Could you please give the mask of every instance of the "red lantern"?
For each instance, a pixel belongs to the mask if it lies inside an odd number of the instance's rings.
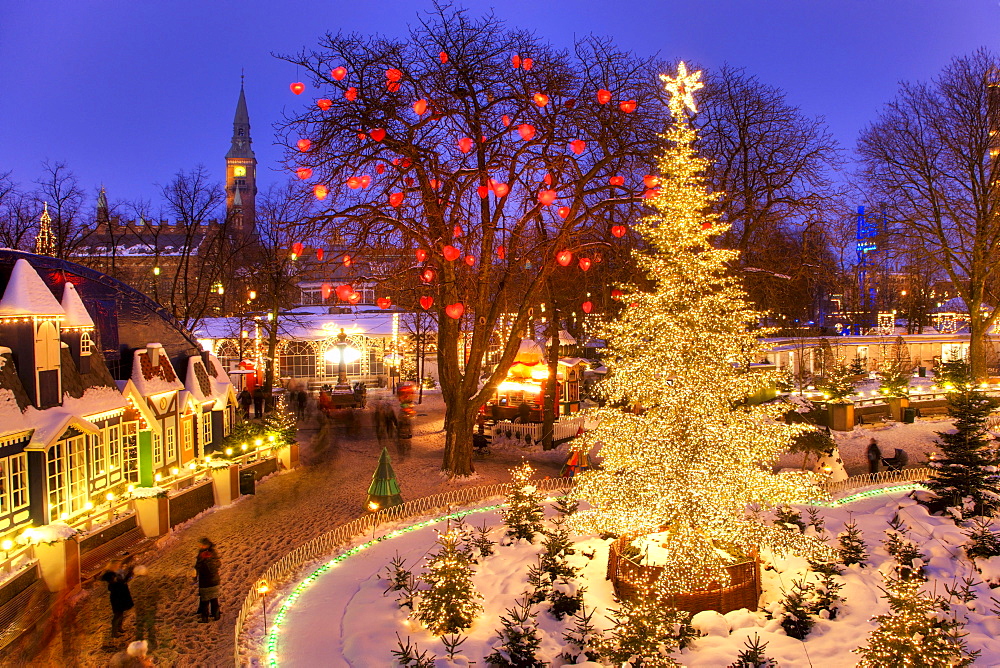
[[[659,189],[647,189],[643,194],[643,199],[651,199],[656,197],[659,193]]]
[[[421,99],[413,103],[413,111],[418,115],[422,115],[426,113],[427,107],[427,99]]]
[[[477,189],[477,193],[481,199],[485,199],[488,195],[489,191],[488,187],[484,186],[479,186]]]
[[[572,140],[569,145],[571,149],[575,154],[580,155],[584,151],[586,146],[586,142],[580,139]]]
[[[644,185],[648,188],[653,188],[659,185],[659,178],[653,175],[648,175],[648,174],[644,176],[643,181]]]
[[[319,108],[324,111],[328,110],[332,105],[332,100],[324,98],[320,98],[322,99],[318,99],[316,103]]]
[[[557,262],[562,266],[568,266],[572,260],[573,256],[572,252],[568,250],[562,250],[557,253],[556,258]]]
[[[535,135],[535,129],[532,125],[528,124],[521,124],[518,128],[519,136],[525,141],[530,141]]]
[[[453,228],[453,236],[457,238],[463,236],[464,232],[461,226],[456,224]]]
[[[419,301],[420,305],[424,310],[428,310],[433,306],[434,298],[430,296],[422,296]]]
[[[505,127],[509,127],[511,121],[509,116],[505,114],[501,117],[502,122]]]
[[[615,288],[611,290],[611,297],[615,299],[619,299],[623,296],[623,292],[619,289]]]
[[[569,216],[571,211],[569,206],[562,206],[557,209],[557,213],[560,217],[564,219]]]
[[[593,305],[591,301],[586,301],[582,303],[581,307],[583,311],[585,314],[589,314],[592,310]]]
[[[377,142],[381,142],[385,137],[386,133],[384,129],[376,128],[371,130],[369,134],[372,139]]]
[[[435,190],[439,189],[441,184],[439,180],[435,179],[430,179],[429,184],[431,188]]]
[[[327,197],[329,193],[329,189],[323,184],[316,184],[313,189],[314,194],[317,199],[323,200]]]
[[[406,170],[407,168],[408,170],[411,165],[411,163],[409,159],[403,158],[400,164],[402,168],[402,169]]]
[[[475,262],[475,257],[471,255],[467,255],[464,259],[464,261],[467,265],[471,267],[474,266]]]
[[[546,94],[538,92],[534,94],[533,99],[535,103],[538,107],[544,107],[549,103],[549,98]]]
[[[461,256],[461,251],[457,248],[451,245],[445,245],[442,249],[442,253],[445,260],[449,261],[453,261],[457,259]]]
[[[390,308],[391,304],[391,299],[383,297],[376,300],[376,303],[380,309],[386,309]]]
[[[376,172],[380,175],[384,173],[385,169],[385,165],[381,163],[377,163],[375,167]]]
[[[400,83],[396,81],[387,81],[386,86],[389,92],[397,92],[400,87]]]
[[[520,68],[521,64],[521,59],[519,55],[516,54],[511,57],[511,63],[514,68]]]
[[[347,299],[348,302],[353,305],[359,303],[361,299],[361,294],[357,292],[352,292]]]
[[[526,71],[532,70],[533,65],[533,60],[530,58],[523,58],[522,61],[522,68]]]
[[[311,141],[307,138],[303,138],[298,140],[296,145],[301,152],[305,152],[309,150],[311,146]]]
[[[551,186],[553,182],[553,179],[551,173],[546,173],[544,177],[543,176],[543,181],[546,185]]]
[[[342,262],[345,267],[349,267],[352,265],[353,261],[350,255],[344,255]]]
[[[498,198],[503,198],[509,194],[509,186],[504,183],[498,183],[494,188],[494,192]]]
[[[421,263],[425,261],[428,255],[426,250],[417,248],[415,252],[416,261]]]
[[[472,147],[473,143],[472,139],[467,137],[463,137],[458,140],[458,147],[461,152],[466,153],[470,151]]]
[[[295,242],[292,246],[292,254],[298,257],[302,255],[303,249],[303,244],[300,242]]]
[[[432,283],[435,277],[435,273],[433,269],[427,266],[421,273],[421,280],[426,283]]]
[[[610,230],[612,235],[618,238],[620,238],[624,236],[627,230],[626,225],[613,225]]]
[[[614,176],[609,178],[609,184],[613,186],[624,186],[624,177],[620,176]]]
[[[343,80],[346,76],[347,72],[346,68],[342,66],[338,66],[338,67],[331,70],[331,75],[334,80],[339,81]]]
[[[400,206],[402,203],[405,195],[401,192],[395,192],[390,194],[389,198],[389,202],[391,206],[395,208]]]
[[[321,287],[321,293],[323,301],[327,301],[332,293],[334,288],[328,283],[323,283]]]
[[[453,319],[460,319],[464,312],[464,304],[461,302],[456,302],[458,303],[447,305],[445,311],[448,316]]]
[[[630,100],[626,101],[622,101],[619,106],[621,110],[625,113],[630,113],[634,112],[637,107],[637,102],[634,100]]]
[[[296,174],[299,179],[304,180],[308,179],[312,176],[313,172],[312,168],[305,167],[301,167],[296,170]]]
[[[604,105],[611,101],[611,92],[605,89],[599,89],[596,94],[597,100],[600,104]]]
[[[348,187],[352,189],[359,189],[361,186],[361,182],[360,178],[356,177],[350,177],[346,182]]]
[[[557,194],[554,190],[541,190],[538,195],[538,200],[541,204],[546,206],[550,205],[555,201]]]
[[[400,81],[402,74],[400,70],[394,68],[390,68],[385,71],[387,80],[394,82]]]
[[[497,252],[497,255],[500,260],[504,260],[506,255],[506,251],[504,246],[500,245],[497,249],[496,254]]]
[[[707,221],[703,222],[702,222],[701,226],[702,230],[707,230],[711,229],[712,225],[712,223]]]
[[[317,261],[322,261],[325,253],[323,248],[318,248],[316,251]]]
[[[439,54],[439,59],[442,64],[446,64],[447,63],[449,58],[447,53],[445,51],[441,51]]]
[[[357,96],[357,89],[354,87],[350,87],[345,91],[344,96],[348,101],[352,101],[356,100]]]
[[[297,82],[290,84],[290,89],[294,94],[299,95],[305,90],[305,85],[301,82]]]
[[[588,271],[592,264],[590,259],[585,257],[581,257],[578,262],[580,269],[585,272]]]
[[[352,285],[348,284],[341,284],[336,289],[336,293],[338,298],[343,301],[347,301],[351,294],[355,292]]]

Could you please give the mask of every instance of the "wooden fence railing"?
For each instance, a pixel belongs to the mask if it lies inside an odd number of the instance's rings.
[[[493,440],[496,441],[504,438],[508,438],[507,433],[512,438],[525,439],[526,435],[532,442],[541,442],[543,435],[543,423],[519,423],[503,420],[493,425]],[[584,424],[584,417],[579,417],[553,423],[553,440],[558,441],[575,437]]]

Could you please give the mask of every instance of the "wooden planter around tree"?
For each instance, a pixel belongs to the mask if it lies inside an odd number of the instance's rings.
[[[724,614],[731,611],[746,608],[751,611],[757,610],[761,591],[759,558],[754,554],[751,559],[727,567],[730,576],[731,584],[704,590],[699,590],[673,596],[667,601],[674,607],[694,614],[707,610],[714,610]],[[643,565],[623,554],[627,546],[639,533],[620,537],[611,544],[609,554],[607,578],[612,582],[616,596],[624,600],[635,600],[642,596],[644,588],[654,584],[663,571],[663,567]]]

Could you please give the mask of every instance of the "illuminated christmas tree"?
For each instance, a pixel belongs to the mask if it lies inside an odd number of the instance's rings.
[[[727,582],[725,551],[746,553],[765,546],[781,550],[792,548],[816,559],[826,560],[832,555],[814,539],[763,523],[745,512],[750,503],[766,508],[821,497],[810,474],[774,475],[770,466],[804,427],[783,424],[778,407],[748,405],[745,400],[774,379],[750,367],[766,355],[759,338],[769,331],[751,329],[761,316],[749,307],[731,269],[738,252],[714,248],[710,239],[728,228],[710,209],[719,194],[709,194],[703,174],[708,162],[695,154],[696,131],[689,122],[687,110],[695,111],[693,93],[702,86],[699,72],[689,74],[681,62],[676,78],[664,77],[675,124],[664,136],[670,146],[659,160],[660,188],[649,201],[655,212],[636,226],[645,241],[635,258],[653,287],[624,286],[625,308],[618,319],[603,324],[601,336],[610,342],[605,359],[611,371],[600,387],[607,407],[595,410],[600,425],[584,437],[584,449],[601,442],[602,468],[579,474],[577,495],[592,505],[569,518],[574,527],[587,531],[623,534],[665,531],[659,563],[665,563],[665,588],[676,593]]]
[[[473,571],[468,555],[458,549],[458,536],[456,532],[450,531],[439,537],[440,550],[428,559],[427,570],[421,579],[429,588],[420,592],[419,601],[415,615],[418,620],[435,635],[451,634],[470,627],[477,614],[483,610],[477,600],[482,598],[476,590],[472,580]]]

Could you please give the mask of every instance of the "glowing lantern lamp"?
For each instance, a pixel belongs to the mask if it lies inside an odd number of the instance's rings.
[[[421,278],[424,283],[432,283],[435,277],[435,273],[433,269],[427,266],[421,273]]]
[[[560,217],[564,219],[569,216],[571,211],[569,206],[562,206],[557,209],[557,213]]]
[[[397,92],[400,87],[400,83],[397,81],[387,81],[386,85],[387,89],[391,92]]]
[[[538,201],[543,205],[547,206],[552,204],[555,201],[557,193],[553,190],[541,190],[538,195]]]
[[[543,181],[546,185],[551,186],[553,182],[553,179],[551,173],[546,173],[543,178]]]
[[[305,167],[301,167],[296,170],[296,175],[299,179],[304,180],[308,179],[312,176],[313,172],[312,168]]]
[[[348,284],[344,284],[337,286],[336,291],[337,297],[343,301],[347,301],[351,295],[355,293],[352,285]]]
[[[615,299],[619,299],[623,296],[623,292],[619,289],[616,288],[611,290],[611,297]]]
[[[303,244],[300,242],[295,242],[292,246],[292,253],[296,256],[301,256],[303,251]]]
[[[620,238],[624,236],[627,230],[626,226],[622,225],[615,225],[611,227],[611,234],[617,238]]]
[[[593,306],[591,301],[586,301],[582,303],[581,307],[585,314],[589,314],[591,311]]]
[[[299,95],[305,90],[305,85],[301,82],[296,82],[289,85],[290,89],[294,94]]]
[[[712,225],[712,223],[707,221],[703,221],[701,225],[702,230],[707,230],[711,229]]]
[[[421,307],[425,310],[429,310],[433,304],[434,300],[432,296],[422,296],[419,301]]]
[[[320,248],[319,247],[316,251],[317,261],[322,261],[324,257],[325,253],[324,249]]]
[[[449,58],[447,53],[445,51],[441,51],[439,54],[439,59],[442,64],[446,64],[447,63]]]
[[[346,183],[348,187],[352,189],[359,189],[361,186],[361,182],[360,178],[356,177],[349,177]]]
[[[651,199],[657,196],[660,190],[651,188],[646,190],[643,194],[643,199]]]
[[[568,266],[572,260],[573,256],[572,252],[568,250],[562,250],[557,253],[556,258],[557,262],[562,266]]]
[[[377,306],[381,309],[386,309],[390,308],[391,304],[391,298],[382,297],[377,299],[376,302]]]
[[[613,186],[624,186],[624,177],[620,176],[614,176],[609,178],[609,184]]]
[[[586,142],[580,139],[572,140],[569,145],[571,149],[575,154],[580,155],[584,151],[586,146]]]
[[[522,61],[522,68],[526,71],[530,71],[533,66],[533,59],[529,58],[523,58]]]
[[[328,283],[323,283],[321,287],[321,294],[324,301],[328,300],[333,291],[332,286]]]
[[[460,319],[464,312],[464,305],[461,301],[456,303],[445,306],[445,311],[448,316],[453,319]]]
[[[342,263],[344,267],[349,267],[352,265],[353,261],[350,255],[345,254],[342,259]]]
[[[501,183],[494,186],[494,191],[495,195],[499,198],[503,198],[509,194],[509,187],[506,183]]]
[[[477,189],[477,193],[481,199],[485,199],[488,195],[490,189],[486,186],[479,186]]]
[[[588,271],[591,266],[591,259],[584,257],[580,257],[578,263],[581,270],[585,272]]]
[[[359,303],[361,298],[361,294],[357,292],[353,292],[348,296],[347,301],[353,305]]]
[[[449,261],[453,261],[457,259],[461,256],[461,251],[457,248],[451,245],[445,245],[442,249],[442,253],[445,260]]]
[[[653,175],[648,175],[648,174],[644,176],[643,181],[644,185],[648,188],[653,188],[659,185],[659,178]]]
[[[344,79],[347,73],[346,67],[339,66],[331,70],[331,75],[334,80],[340,81]]]
[[[611,101],[611,92],[605,89],[599,89],[596,94],[597,100],[600,104],[604,105]]]
[[[464,261],[467,265],[471,267],[474,266],[475,262],[475,257],[471,255],[467,255],[464,259]]]
[[[511,57],[511,63],[514,68],[520,68],[521,64],[521,60],[520,55],[516,54]]]
[[[468,153],[471,149],[473,144],[473,140],[467,137],[463,137],[458,140],[458,147],[462,153]]]
[[[357,89],[354,87],[350,87],[345,91],[344,96],[348,101],[352,101],[356,100],[357,96]]]
[[[507,127],[510,125],[511,121],[509,116],[505,114],[506,115],[503,115],[501,119],[504,126]]]
[[[375,167],[376,173],[380,175],[384,173],[385,169],[385,165],[382,163],[377,163]]]
[[[401,192],[395,192],[390,194],[389,198],[389,202],[391,206],[395,208],[400,206],[403,202],[404,194]]]
[[[422,99],[417,101],[413,105],[413,111],[418,115],[422,115],[426,113],[427,107],[427,99]]]
[[[307,138],[303,138],[298,140],[296,145],[301,152],[305,152],[309,150],[311,146],[311,141]]]
[[[497,252],[497,255],[500,260],[504,260],[505,259],[506,251],[504,246],[500,245],[497,249],[496,254]]]
[[[362,175],[360,178],[360,184],[362,189],[366,188],[370,185],[371,179],[370,175]]]
[[[392,82],[396,82],[400,81],[402,74],[400,70],[394,68],[386,69],[386,79]]]
[[[532,125],[528,124],[521,124],[518,128],[519,136],[525,141],[530,141],[535,135],[535,129]]]
[[[329,189],[323,184],[316,184],[313,189],[315,197],[319,200],[323,200],[327,197],[329,193]]]
[[[544,107],[549,103],[549,98],[546,94],[538,92],[534,94],[533,99],[536,105],[540,107]]]
[[[637,104],[635,100],[630,100],[626,101],[622,101],[619,106],[621,110],[625,113],[631,113],[635,111],[637,107]]]
[[[326,98],[322,98],[317,100],[316,104],[321,110],[325,111],[330,109],[332,105],[332,100]]]
[[[416,261],[423,263],[427,258],[427,251],[423,249],[416,249],[415,253]]]
[[[464,233],[463,228],[459,225],[455,225],[452,232],[454,237],[462,237]]]
[[[385,137],[386,133],[384,129],[376,128],[370,131],[369,135],[373,140],[377,142],[381,142]]]

